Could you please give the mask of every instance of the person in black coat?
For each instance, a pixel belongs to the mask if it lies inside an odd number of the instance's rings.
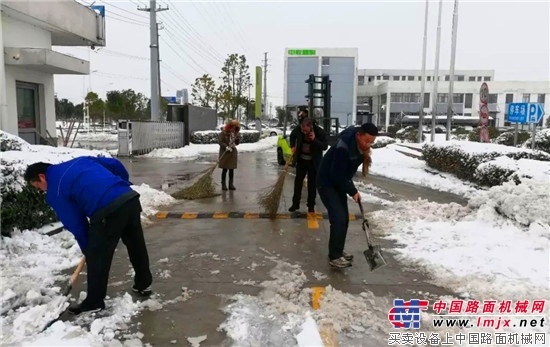
[[[328,212],[330,227],[329,252],[329,264],[336,268],[345,268],[351,266],[353,255],[345,253],[344,249],[349,223],[349,214],[347,202],[347,194],[356,202],[360,202],[361,197],[353,182],[353,178],[357,171],[359,166],[363,164],[362,171],[364,177],[367,173],[371,162],[371,146],[378,134],[378,128],[373,123],[366,123],[358,127],[348,128],[341,133],[336,144],[330,148],[322,159],[318,174],[317,185],[320,197]]]
[[[292,205],[289,209],[290,213],[300,209],[301,192],[306,174],[308,179],[308,196],[307,200],[308,212],[315,212],[316,188],[316,180],[318,168],[321,162],[324,150],[328,149],[328,141],[324,130],[315,124],[313,120],[307,117],[307,111],[301,111],[301,121],[298,127],[293,130],[290,137],[290,145],[294,154],[293,158],[296,165],[296,173]]]

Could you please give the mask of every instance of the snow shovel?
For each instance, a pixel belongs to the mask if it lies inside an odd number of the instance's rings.
[[[370,228],[368,221],[365,216],[364,210],[361,201],[358,201],[358,203],[361,213],[363,219],[362,224],[362,228],[365,233],[367,241],[368,247],[363,253],[370,267],[370,270],[373,271],[377,269],[386,265],[386,262],[381,253],[381,247],[378,245],[372,245],[368,229]]]
[[[62,291],[62,296],[56,298],[51,301],[49,305],[51,306],[53,310],[58,311],[53,314],[57,317],[53,319],[48,323],[41,329],[42,333],[44,331],[60,319],[61,315],[66,311],[65,306],[67,299],[66,297],[69,295],[72,289],[73,285],[76,281],[86,262],[85,256],[83,257],[77,266],[70,278],[67,286],[63,292]]]

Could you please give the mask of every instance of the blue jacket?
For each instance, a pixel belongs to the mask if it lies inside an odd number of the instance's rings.
[[[83,251],[87,248],[89,225],[88,218],[92,217],[94,213],[108,205],[121,195],[131,191],[128,172],[119,160],[111,158],[97,157],[79,157],[69,161],[50,166],[46,172],[46,178],[47,186],[46,199],[48,203],[54,210],[62,223],[75,237],[80,247]]]
[[[339,191],[344,192],[350,196],[356,195],[357,191],[352,179],[356,173],[358,168],[363,162],[363,156],[359,151],[355,137],[358,127],[350,127],[340,133],[339,138],[335,145],[330,148],[323,157],[318,173],[317,185],[320,187],[333,187]]]

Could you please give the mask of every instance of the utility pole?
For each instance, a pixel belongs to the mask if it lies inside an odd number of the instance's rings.
[[[262,100],[263,109],[262,116],[266,118],[267,112],[267,76],[268,56],[268,52],[264,52],[264,59],[263,80],[263,102]],[[260,123],[260,128],[261,126],[261,121]]]
[[[150,14],[150,59],[151,65],[150,69],[151,79],[151,121],[158,121],[160,114],[160,86],[158,50],[158,34],[156,17],[156,13],[170,9],[167,7],[163,8],[156,5],[156,0],[150,0],[150,8],[137,8],[141,11],[148,11]]]
[[[437,110],[437,102],[438,98],[437,95],[437,91],[439,76],[439,63],[441,31],[441,24],[442,4],[442,0],[440,0],[439,4],[438,25],[437,30],[436,53],[435,62],[434,81],[433,85],[432,106],[432,117],[431,138],[431,142],[435,142],[435,130]]]
[[[426,61],[427,39],[428,17],[428,12],[429,2],[430,1],[426,0],[425,7],[425,22],[424,26],[423,47],[422,65],[421,80],[421,88],[420,101],[419,120],[418,139],[418,143],[422,143],[423,131],[424,106],[425,87],[426,73]]]
[[[160,47],[158,47],[157,50],[157,57],[158,65],[157,63],[158,71],[158,76],[159,76],[158,80],[159,96],[162,97],[162,92],[160,74],[160,64],[161,60],[160,59]],[[160,40],[159,39],[160,36],[158,31],[163,29],[163,27],[159,25],[162,24],[157,22],[157,44]]]
[[[448,142],[450,139],[452,120],[453,108],[452,108],[454,100],[453,95],[454,84],[455,62],[456,48],[457,36],[458,14],[458,0],[455,0],[454,7],[453,17],[452,34],[452,42],[451,55],[450,70],[449,93],[448,99],[447,114],[446,139]]]

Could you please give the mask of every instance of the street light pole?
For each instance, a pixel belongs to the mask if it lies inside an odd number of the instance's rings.
[[[435,64],[434,79],[432,101],[432,117],[431,138],[431,142],[435,142],[435,130],[437,110],[437,102],[438,98],[437,95],[437,91],[439,76],[439,60],[440,50],[441,28],[442,2],[442,0],[439,0],[439,8],[438,21],[437,32],[436,51]]]
[[[425,86],[426,72],[426,59],[427,39],[428,17],[428,12],[429,2],[430,1],[426,0],[425,7],[425,22],[424,26],[423,49],[422,64],[421,83],[420,106],[419,115],[419,119],[418,142],[422,144],[423,129],[424,107]]]

